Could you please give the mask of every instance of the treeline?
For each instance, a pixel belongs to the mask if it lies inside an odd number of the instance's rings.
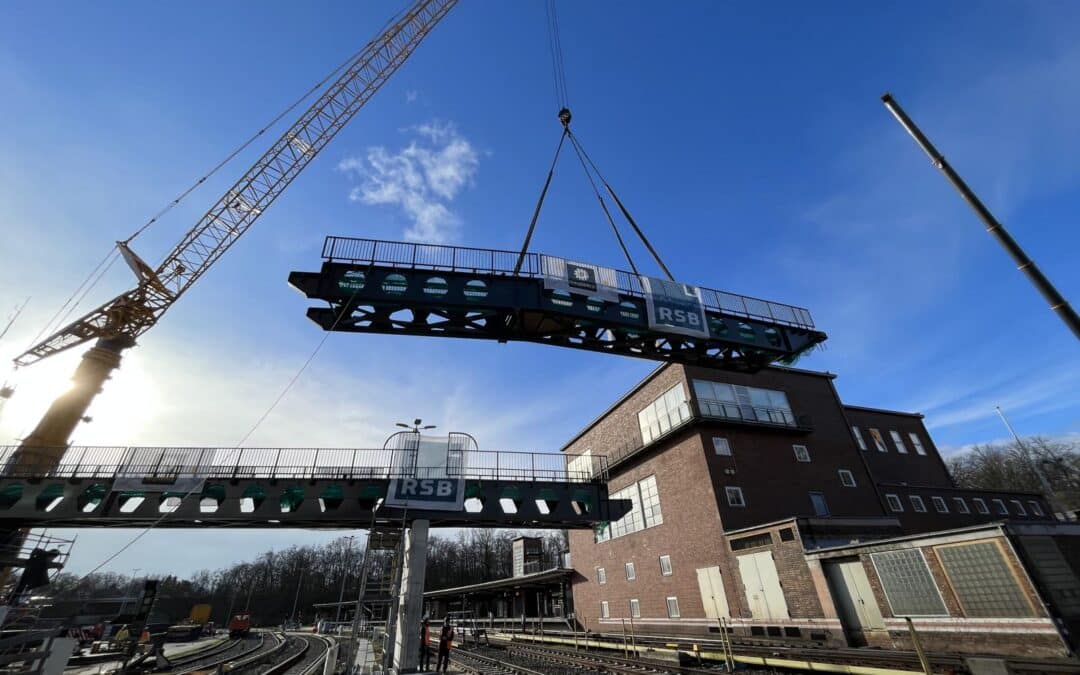
[[[1037,436],[1024,439],[1022,448],[1015,442],[973,445],[969,450],[949,457],[947,461],[951,473],[960,488],[1045,492],[1035,471],[1036,466],[1041,471],[1062,507],[1069,510],[1080,509],[1080,441],[1066,440],[1052,440]]]
[[[254,560],[215,570],[202,570],[185,579],[173,575],[160,578],[155,613],[162,620],[177,622],[185,618],[193,604],[208,603],[212,606],[212,620],[222,626],[230,615],[249,610],[256,625],[278,624],[295,614],[305,622],[314,620],[316,613],[312,605],[337,601],[345,580],[344,600],[356,600],[360,582],[359,575],[364,555],[364,540],[360,538],[351,543],[345,536],[323,545],[313,546],[295,546],[285,550],[264,553]],[[506,530],[459,530],[456,537],[433,535],[429,538],[426,586],[429,590],[477,583],[508,577],[512,574],[512,541],[520,533]],[[49,588],[49,595],[64,599],[90,599],[135,596],[141,592],[143,579],[114,573],[95,573],[80,581],[75,575],[62,573]],[[564,532],[542,534],[544,555],[541,567],[546,569],[560,564],[560,554],[568,548]],[[323,618],[333,618],[333,612],[323,610]]]

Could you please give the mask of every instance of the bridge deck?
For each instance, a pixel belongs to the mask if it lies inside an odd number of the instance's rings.
[[[416,467],[416,450],[345,448],[286,448],[72,447],[63,452],[44,449],[22,450],[9,446],[0,448],[0,527],[132,527],[150,524],[165,516],[158,527],[203,527],[212,526],[325,528],[368,527],[373,520],[389,522],[425,518],[437,525],[484,525],[504,527],[585,528],[623,516],[629,503],[608,500],[606,457],[579,458],[558,453],[501,452],[468,450],[452,453],[444,467]],[[406,480],[450,480],[460,486],[463,503],[459,509],[399,507],[387,503]]]
[[[753,371],[777,361],[788,363],[824,340],[825,334],[817,330],[807,309],[711,289],[682,285],[538,253],[527,254],[519,271],[514,273],[518,252],[336,237],[326,238],[320,273],[291,272],[290,283],[310,298],[328,301],[330,308],[310,308],[307,315],[326,330],[528,341],[653,359],[695,363],[734,370]],[[683,316],[666,323],[664,317],[681,312]]]

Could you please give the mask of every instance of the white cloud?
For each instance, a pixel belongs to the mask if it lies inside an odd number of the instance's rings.
[[[397,206],[413,223],[403,233],[407,240],[431,243],[442,243],[453,239],[462,221],[448,206],[463,189],[473,184],[479,165],[479,155],[469,140],[461,135],[453,124],[435,121],[407,129],[414,137],[406,146],[393,153],[383,146],[369,147],[363,157],[349,157],[338,163],[338,170],[357,176],[361,182],[350,191],[349,199],[371,205]]]

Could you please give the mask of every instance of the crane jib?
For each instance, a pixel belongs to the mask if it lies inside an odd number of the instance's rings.
[[[154,325],[163,313],[236,242],[281,193],[402,64],[437,23],[456,4],[458,0],[420,0],[355,56],[342,74],[208,211],[188,232],[151,275],[140,275],[140,285],[105,303],[46,338],[15,359],[17,364],[24,366],[96,338],[125,338],[126,345]]]

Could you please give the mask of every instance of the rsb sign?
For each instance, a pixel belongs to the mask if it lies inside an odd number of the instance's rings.
[[[425,479],[409,478],[391,480],[385,503],[387,506],[423,510],[461,511],[464,507],[465,480],[457,478],[431,478]]]

